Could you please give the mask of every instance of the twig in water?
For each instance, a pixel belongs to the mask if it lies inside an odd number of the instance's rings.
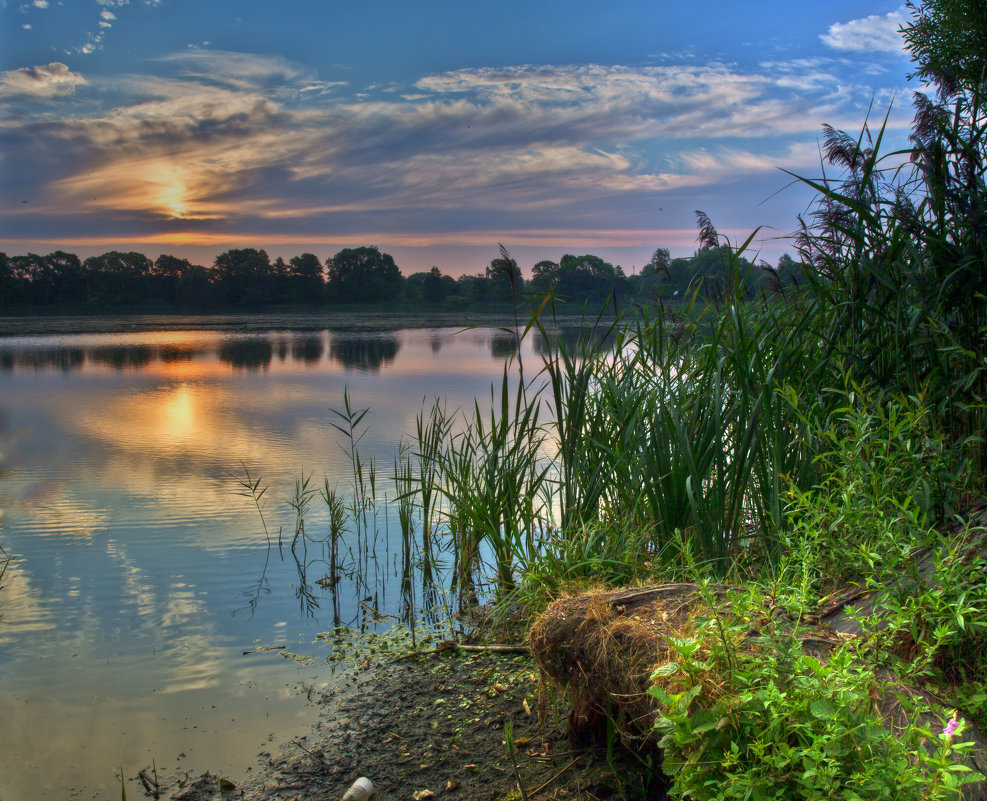
[[[361,607],[366,611],[372,615],[375,620],[384,618],[401,619],[397,615],[381,613],[362,600],[356,602]]]
[[[424,651],[413,651],[398,658],[398,661],[417,656],[426,656],[453,650],[468,652],[513,653],[526,654],[530,653],[529,647],[522,644],[505,644],[477,645],[461,644],[453,640],[442,640],[435,648]]]
[[[275,651],[285,649],[287,645],[279,645],[259,646],[255,649],[242,651],[242,655],[246,655],[264,652]]]
[[[157,780],[150,777],[147,772],[146,768],[139,771],[138,776],[144,786],[147,793],[157,799],[159,798],[160,790]]]
[[[330,763],[325,760],[324,757],[311,751],[304,746],[296,740],[291,740],[292,744],[296,746],[303,751],[309,755],[313,758],[319,761],[328,766]]]

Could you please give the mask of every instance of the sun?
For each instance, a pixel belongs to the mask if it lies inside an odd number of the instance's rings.
[[[172,186],[167,187],[159,196],[158,200],[161,207],[167,211],[169,217],[173,219],[184,219],[188,214],[188,205],[185,201],[185,186],[179,183]]]
[[[183,219],[189,215],[189,205],[187,199],[188,191],[184,182],[169,165],[157,165],[154,170],[155,174],[151,180],[157,188],[155,194],[155,204],[165,215],[172,219]]]

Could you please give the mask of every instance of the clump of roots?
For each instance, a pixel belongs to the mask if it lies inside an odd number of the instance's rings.
[[[670,640],[692,637],[713,613],[694,584],[668,584],[646,589],[610,592],[596,591],[556,600],[537,618],[529,634],[531,650],[545,678],[566,693],[571,704],[570,725],[574,733],[582,737],[590,736],[609,720],[625,742],[647,737],[653,726],[655,713],[654,699],[647,690],[659,682],[672,692],[682,676],[674,672],[653,680],[656,669],[678,658]],[[721,694],[722,681],[713,670],[692,678],[703,683],[705,702],[710,703]]]

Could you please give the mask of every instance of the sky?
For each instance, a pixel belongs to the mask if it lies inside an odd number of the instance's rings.
[[[899,1],[831,0],[827,3],[652,0],[504,0],[500,2],[280,0],[0,0],[0,250],[10,255],[64,249],[85,257],[114,249],[178,255],[206,265],[228,247],[255,247],[286,259],[307,251],[326,258],[345,247],[372,245],[392,254],[405,275],[436,265],[446,274],[477,273],[506,245],[526,272],[537,260],[592,252],[635,273],[659,246],[687,256],[696,248],[695,210],[705,211],[720,232],[738,245],[759,227],[750,252],[772,263],[792,246],[788,238],[813,194],[784,171],[815,178],[821,174],[819,146],[824,122],[857,134],[868,117],[878,127],[887,114],[890,146],[905,144],[912,113],[909,57],[896,30],[911,14]]]

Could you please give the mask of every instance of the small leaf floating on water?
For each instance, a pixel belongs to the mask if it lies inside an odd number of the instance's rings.
[[[447,780],[445,787],[445,792],[454,792],[460,788],[461,784],[458,780]]]

